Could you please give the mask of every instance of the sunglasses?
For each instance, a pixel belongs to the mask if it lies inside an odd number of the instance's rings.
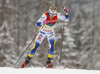
[[[56,16],[56,14],[54,14],[50,13],[51,16]]]

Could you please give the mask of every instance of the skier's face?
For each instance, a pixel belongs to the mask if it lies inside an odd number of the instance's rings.
[[[55,16],[56,16],[57,11],[55,10],[49,9],[49,13],[50,17],[51,18]]]

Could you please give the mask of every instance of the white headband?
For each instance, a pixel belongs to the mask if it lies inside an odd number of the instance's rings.
[[[56,14],[57,12],[58,11],[54,10],[49,9],[49,12],[53,14]]]

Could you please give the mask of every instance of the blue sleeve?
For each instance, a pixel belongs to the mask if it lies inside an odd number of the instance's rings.
[[[69,16],[67,15],[65,15],[66,19],[69,19]]]
[[[41,22],[36,22],[35,25],[39,27],[42,25]]]

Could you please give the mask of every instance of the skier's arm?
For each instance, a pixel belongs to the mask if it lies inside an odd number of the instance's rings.
[[[64,16],[59,13],[57,15],[59,20],[60,19],[64,21],[69,21],[69,18],[68,13],[69,9],[67,5],[67,8],[65,5],[64,9],[65,15]]]
[[[57,13],[58,20],[59,19],[63,21],[67,21],[65,22],[69,21],[69,17],[67,12],[65,15],[60,14],[62,13]]]
[[[43,21],[46,20],[46,15],[44,13],[38,20],[35,24],[35,25],[40,27],[41,26],[42,26]]]

